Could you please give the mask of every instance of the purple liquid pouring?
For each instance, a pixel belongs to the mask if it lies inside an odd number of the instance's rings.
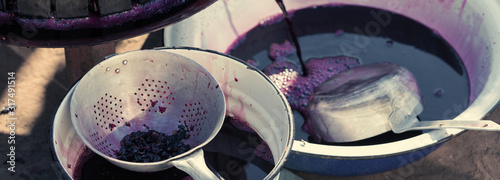
[[[287,24],[290,35],[291,33],[292,39],[292,40],[296,48],[296,52],[300,62],[302,70],[302,74],[303,76],[307,76],[308,75],[308,71],[304,63],[304,60],[302,59],[302,55],[299,41],[298,40],[296,34],[294,30],[292,21],[289,16],[285,6],[282,0],[276,0],[276,1],[283,13],[283,15]]]
[[[307,115],[303,108],[307,105],[307,101],[316,84],[322,81],[321,75],[327,76],[328,69],[335,71],[344,66],[344,70],[359,65],[383,62],[394,62],[407,68],[415,75],[419,88],[422,93],[424,112],[418,116],[423,120],[428,120],[446,118],[453,118],[462,111],[453,107],[467,108],[468,103],[469,89],[468,78],[461,60],[448,43],[430,29],[408,18],[396,14],[388,13],[391,17],[391,23],[381,29],[377,35],[367,36],[368,32],[360,32],[356,30],[365,30],[365,26],[371,22],[378,22],[370,12],[381,12],[381,10],[372,8],[351,6],[332,6],[299,10],[294,12],[291,18],[295,26],[295,32],[302,46],[301,53],[306,60],[305,65],[309,72],[307,77],[301,76],[298,66],[300,60],[291,55],[296,49],[289,43],[290,39],[283,35],[283,26],[287,25],[285,21],[280,21],[258,25],[243,37],[244,41],[235,40],[240,44],[235,44],[226,53],[251,62],[266,73],[284,93],[293,109],[297,111],[295,118],[297,126],[303,125],[301,130],[297,127],[296,140],[309,140],[309,129],[306,121]],[[339,144],[337,145],[366,145],[392,142],[421,134],[421,130],[400,134],[388,133],[359,142]],[[349,61],[337,62],[340,57]],[[332,63],[328,63],[327,59],[333,59]],[[310,18],[312,17],[329,17],[327,18]],[[316,77],[312,72],[318,72]],[[345,16],[352,13],[354,16]]]

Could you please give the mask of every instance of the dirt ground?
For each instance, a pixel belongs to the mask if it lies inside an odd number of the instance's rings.
[[[64,50],[60,48],[52,49],[17,47],[0,45],[0,107],[6,106],[9,100],[7,89],[8,72],[15,72],[16,83],[14,100],[18,108],[15,112],[17,117],[15,135],[15,156],[17,161],[14,174],[8,171],[9,147],[8,141],[10,132],[7,119],[9,115],[0,115],[0,159],[2,163],[0,171],[0,179],[42,180],[55,179],[56,175],[53,168],[54,163],[51,156],[49,136],[49,127],[51,123],[53,114],[69,87],[65,77],[65,71]],[[350,180],[381,179],[500,179],[500,142],[500,132],[486,132],[470,131],[452,139],[427,157],[413,164],[388,172],[373,175],[358,177],[329,177],[296,172],[300,176],[305,179],[321,180],[326,179],[346,179]],[[144,48],[145,49],[163,46],[163,33],[160,31],[130,39],[117,42],[117,53]],[[500,108],[497,107],[487,118],[500,123]]]

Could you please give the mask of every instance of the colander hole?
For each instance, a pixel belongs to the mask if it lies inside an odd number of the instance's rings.
[[[163,93],[166,93],[166,91],[163,91]]]
[[[181,119],[182,118],[185,116],[181,115]]]
[[[97,126],[99,126],[99,123],[96,123]]]
[[[157,94],[158,93],[161,91],[157,90]]]
[[[114,97],[115,100],[117,100],[117,97]]]
[[[105,96],[107,96],[107,93],[105,93]]]
[[[148,84],[149,87],[151,87],[151,84]]]
[[[151,94],[147,94],[148,98],[150,95]]]
[[[156,97],[156,95],[153,95],[153,97]]]
[[[141,111],[145,111],[145,109],[141,109]]]
[[[107,99],[104,101],[107,102]]]
[[[111,94],[110,97],[111,98],[112,98]]]
[[[151,112],[151,110],[147,110],[150,112]]]
[[[165,84],[167,84],[167,81],[164,81]]]
[[[161,86],[161,88],[164,88],[164,86]]]
[[[148,81],[148,79],[145,79],[145,81]]]
[[[122,108],[122,106],[119,107]]]
[[[141,93],[141,97],[142,96],[145,94]]]
[[[160,97],[161,98],[163,98],[161,94]]]
[[[101,97],[101,100],[103,100],[103,97]]]
[[[138,88],[138,90],[141,90],[141,88]]]
[[[122,102],[122,99],[119,99],[119,102]]]
[[[113,104],[116,106],[117,106],[117,103]]]
[[[141,85],[144,86],[144,84]]]
[[[122,122],[118,121],[116,122],[120,124]]]

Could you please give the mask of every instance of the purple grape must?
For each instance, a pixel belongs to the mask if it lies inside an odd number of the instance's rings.
[[[127,135],[120,141],[121,147],[119,151],[115,151],[116,156],[117,154],[118,159],[133,162],[155,162],[167,159],[174,156],[181,154],[191,149],[191,146],[187,144],[187,145],[181,142],[184,138],[185,139],[189,138],[187,131],[184,125],[178,125],[179,130],[174,130],[173,134],[168,136],[163,133],[153,130],[149,130],[149,127],[147,132],[139,131],[133,132]]]

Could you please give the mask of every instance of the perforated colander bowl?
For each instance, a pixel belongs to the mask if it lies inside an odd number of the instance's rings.
[[[154,50],[142,50],[129,52],[113,56],[94,67],[79,81],[71,100],[71,118],[76,131],[86,145],[95,152],[114,164],[123,168],[134,171],[147,172],[165,170],[173,165],[193,176],[204,177],[209,176],[214,177],[206,167],[201,148],[211,140],[221,128],[225,114],[225,108],[224,95],[219,87],[218,83],[207,70],[192,60],[176,54]],[[153,130],[170,135],[179,129],[179,125],[185,126],[187,130],[187,138],[181,142],[191,145],[192,149],[184,153],[158,162],[140,163],[118,160],[115,152],[121,149],[120,142],[124,136],[132,132]]]

